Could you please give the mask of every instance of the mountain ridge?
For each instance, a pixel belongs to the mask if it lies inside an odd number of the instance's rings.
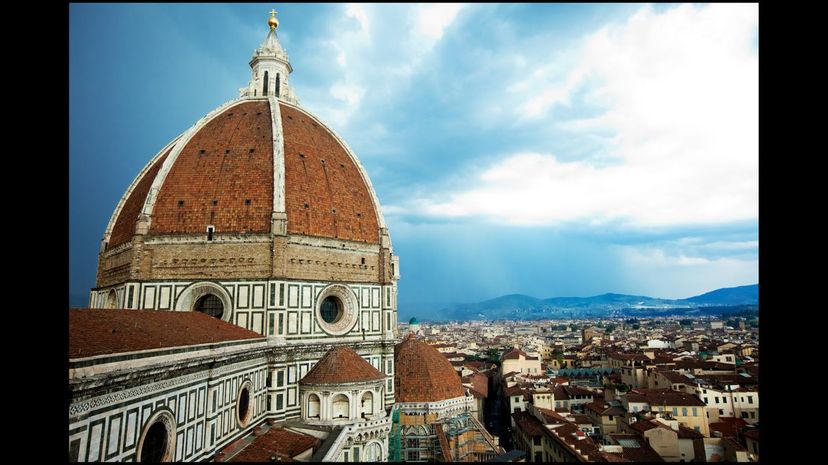
[[[479,302],[457,304],[446,307],[437,312],[443,320],[496,319],[536,319],[614,316],[652,316],[649,314],[693,314],[705,309],[724,307],[758,306],[758,284],[717,289],[703,294],[682,299],[669,299],[613,293],[607,293],[586,297],[553,297],[542,299],[522,294],[509,294]]]

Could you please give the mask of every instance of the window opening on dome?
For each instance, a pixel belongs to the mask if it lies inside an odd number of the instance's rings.
[[[227,148],[225,151],[225,154],[229,154],[230,152],[229,148],[228,150]]]
[[[275,95],[276,97],[280,97],[280,76],[277,72],[275,83]]]
[[[304,208],[307,208],[305,209],[309,208],[309,204],[305,203],[304,206]]]
[[[249,206],[250,204],[251,206],[251,200],[249,199],[245,199],[244,204]]]
[[[268,71],[265,71],[264,75],[263,92],[263,96],[267,96],[268,94],[268,80],[269,82],[268,75]]]
[[[193,310],[203,313],[213,317],[221,319],[223,315],[223,304],[220,298],[212,294],[208,294],[203,296],[197,300]]]
[[[183,207],[184,205],[184,200],[179,200],[178,203],[178,207]]]
[[[299,154],[300,158],[305,158],[305,154],[300,152]]]
[[[255,149],[254,148],[250,148],[249,150],[249,154],[250,152],[251,154],[255,152]]]
[[[336,209],[334,207],[332,210],[332,213],[336,214],[334,213],[336,213]]]
[[[207,229],[207,240],[212,242],[215,229],[215,227],[213,226],[208,226]]]
[[[199,155],[204,155],[206,151],[204,149],[200,149],[202,150],[199,150]]]
[[[364,265],[365,263],[366,262],[364,257],[362,258],[361,259],[361,264]]]
[[[213,201],[212,199],[212,205],[215,206],[216,206],[218,202],[215,198]]]
[[[343,314],[341,301],[337,298],[333,296],[328,296],[323,301],[320,307],[320,314],[323,320],[328,323],[334,323],[340,320]]]

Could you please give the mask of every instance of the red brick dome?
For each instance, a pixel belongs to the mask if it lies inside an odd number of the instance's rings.
[[[460,378],[449,361],[439,351],[427,344],[416,339],[413,335],[410,335],[395,347],[395,394],[397,402],[434,402],[463,396],[465,392]]]
[[[106,248],[110,249],[132,241],[138,220],[143,216],[148,222],[147,236],[204,235],[210,225],[216,234],[261,234],[270,232],[275,218],[287,218],[287,233],[376,244],[380,243],[380,228],[384,227],[375,194],[363,169],[346,144],[319,120],[301,108],[281,100],[261,98],[240,98],[217,109],[169,144],[143,169],[121,200],[110,221],[105,236]]]

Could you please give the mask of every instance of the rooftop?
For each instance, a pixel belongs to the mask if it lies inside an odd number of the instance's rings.
[[[115,354],[154,349],[258,339],[265,340],[264,336],[199,312],[194,312],[110,309],[69,309],[69,358],[74,359],[107,354]]]

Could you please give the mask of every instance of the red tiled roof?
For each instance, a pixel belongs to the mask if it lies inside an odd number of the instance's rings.
[[[528,437],[539,437],[543,435],[545,427],[534,415],[526,411],[522,411],[511,414],[518,428]]]
[[[395,382],[396,390],[395,397],[398,402],[433,402],[463,396],[465,391],[462,386],[460,377],[445,357],[438,351],[432,347],[418,340],[411,335],[395,346]]]
[[[272,462],[274,457],[281,461],[292,458],[319,445],[321,441],[312,436],[280,428],[272,428],[265,433],[257,437],[239,453],[231,458],[228,462]]]
[[[69,359],[80,358],[106,354],[114,354],[135,351],[252,339],[265,339],[262,335],[198,312],[191,312],[113,309],[69,309]]]
[[[698,432],[693,429],[686,427],[682,425],[679,425],[678,434],[679,439],[695,439],[704,438],[704,435]]]
[[[214,225],[217,233],[232,232],[270,232],[273,205],[273,169],[272,124],[268,101],[251,101],[229,108],[218,115],[192,136],[173,164],[160,189],[152,213],[151,234],[206,233],[206,225]],[[250,205],[244,205],[247,199],[251,200]]]
[[[298,383],[303,384],[335,384],[382,380],[386,376],[361,357],[351,348],[344,346],[339,346],[330,349]]]
[[[631,393],[638,393],[646,398],[646,401],[652,406],[662,405],[671,406],[699,406],[703,407],[707,405],[696,395],[669,389],[648,389],[641,388],[632,390]]]
[[[472,392],[479,395],[479,397],[486,398],[488,397],[488,377],[481,373],[473,373],[472,375],[462,378],[462,382],[465,384],[470,384],[472,385],[470,389]]]
[[[285,175],[285,199],[289,233],[336,238],[379,244],[379,222],[370,191],[357,166],[342,146],[329,131],[316,123],[310,116],[300,109],[280,104],[284,137]]]
[[[735,437],[737,433],[743,429],[748,424],[744,419],[737,417],[720,417],[718,422],[709,423],[709,428],[712,436],[713,432],[718,431],[722,433],[722,437]]]
[[[513,348],[513,349],[505,353],[501,358],[501,360],[515,359],[519,359],[520,356],[523,356],[525,360],[526,359],[528,358],[527,354],[521,350],[516,348]]]
[[[568,420],[554,410],[539,407],[535,407],[536,410],[541,413],[545,424],[569,423],[569,420]]]

